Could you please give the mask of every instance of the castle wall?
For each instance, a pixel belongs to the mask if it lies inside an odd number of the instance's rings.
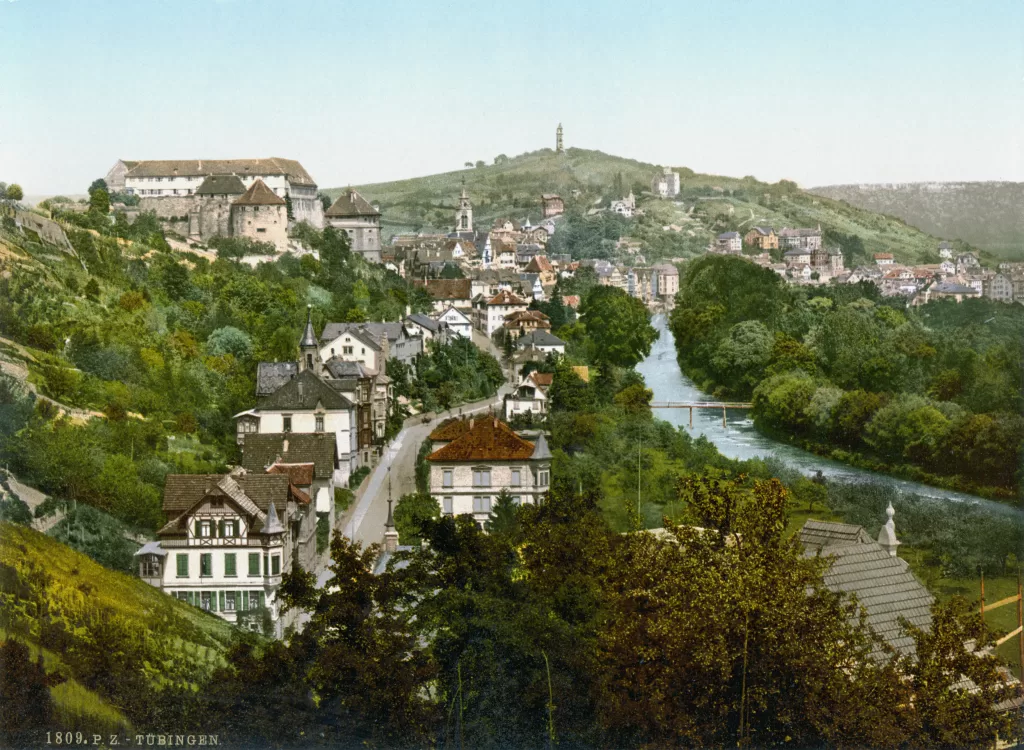
[[[185,196],[142,197],[139,204],[140,212],[154,212],[158,218],[163,219],[186,217],[193,208],[195,197]]]
[[[237,237],[248,237],[256,241],[273,243],[279,252],[287,251],[287,214],[285,205],[265,206],[233,206],[231,219],[233,235]]]

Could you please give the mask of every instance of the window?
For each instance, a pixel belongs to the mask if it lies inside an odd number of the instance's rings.
[[[513,504],[518,506],[522,504],[522,500],[520,496],[513,496],[512,499]]]
[[[479,496],[473,498],[473,513],[489,513],[491,510],[491,498],[488,496]]]
[[[283,415],[283,426],[282,431],[285,433],[290,433],[292,430],[292,415]]]
[[[189,577],[188,554],[180,553],[176,555],[177,577],[181,578],[185,578]]]
[[[208,520],[198,522],[198,531],[197,536],[201,538],[210,538],[212,535],[212,522]]]
[[[353,347],[351,346],[343,346],[342,348],[343,350],[343,354],[349,355],[353,354]]]
[[[225,566],[224,573],[226,577],[234,577],[237,575],[236,566],[236,553],[226,553],[224,562]]]
[[[260,557],[259,553],[249,553],[248,560],[248,572],[249,576],[260,576]]]
[[[249,609],[257,609],[261,607],[260,594],[261,593],[253,591],[249,593]]]
[[[538,472],[538,486],[544,487],[549,484],[549,469],[543,469]]]
[[[200,560],[200,577],[212,577],[212,555],[209,553],[202,553]]]
[[[491,473],[489,468],[485,468],[483,469],[473,469],[473,487],[491,487]]]
[[[227,612],[233,612],[236,608],[236,592],[232,591],[227,591],[224,595],[225,598],[223,610]]]
[[[521,486],[521,469],[517,468],[513,468],[511,471],[511,480],[510,485],[516,487]]]
[[[265,576],[269,574],[269,555],[265,554],[263,556],[263,572]]]
[[[316,415],[315,420],[315,430],[318,434],[324,432],[324,415]]]
[[[453,487],[453,469],[444,469],[442,473],[442,487],[448,488]]]
[[[211,592],[201,592],[201,608],[206,611],[211,611]]]
[[[231,538],[240,536],[240,524],[238,520],[233,519],[224,521],[224,536]]]
[[[442,498],[442,510],[444,514],[449,515],[453,514],[453,497],[447,496]]]
[[[258,228],[256,229],[257,233],[265,233],[267,229],[263,228]]]
[[[272,564],[272,575],[280,575],[280,555],[275,555],[271,558]]]
[[[140,565],[140,575],[143,577],[160,577],[161,573],[160,568],[160,564],[156,556],[145,555]]]

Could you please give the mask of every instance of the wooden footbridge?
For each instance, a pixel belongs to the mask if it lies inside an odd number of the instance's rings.
[[[749,402],[652,402],[649,406],[653,409],[689,409],[689,427],[693,428],[693,409],[721,409],[722,413],[722,420],[723,428],[726,427],[727,410],[732,409],[751,409],[753,405]]]

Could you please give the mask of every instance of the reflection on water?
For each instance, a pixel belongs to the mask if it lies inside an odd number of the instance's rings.
[[[726,428],[722,427],[721,411],[712,409],[694,409],[692,435],[704,434],[726,457],[738,459],[772,457],[790,467],[809,475],[819,471],[830,479],[847,482],[880,484],[926,497],[943,498],[958,501],[978,502],[1005,511],[1013,511],[1010,506],[968,494],[938,488],[869,471],[817,456],[790,445],[776,441],[757,432],[747,410],[728,410]],[[664,315],[658,315],[651,321],[661,335],[653,345],[650,355],[636,367],[653,393],[654,402],[704,402],[716,400],[701,391],[681,372],[676,357],[674,340]],[[690,417],[688,409],[657,409],[656,416],[674,425],[688,427]]]

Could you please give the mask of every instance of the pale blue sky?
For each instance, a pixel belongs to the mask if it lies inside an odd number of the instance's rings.
[[[422,2],[282,0],[0,0],[0,180],[21,182],[27,193],[81,192],[117,159],[297,157],[322,187],[395,179],[461,168],[463,162],[553,146],[555,124],[564,122],[567,144],[652,162],[772,181],[785,177],[807,186],[832,183],[940,180],[1024,180],[1024,2],[1017,0],[760,1],[756,0],[584,2]]]

